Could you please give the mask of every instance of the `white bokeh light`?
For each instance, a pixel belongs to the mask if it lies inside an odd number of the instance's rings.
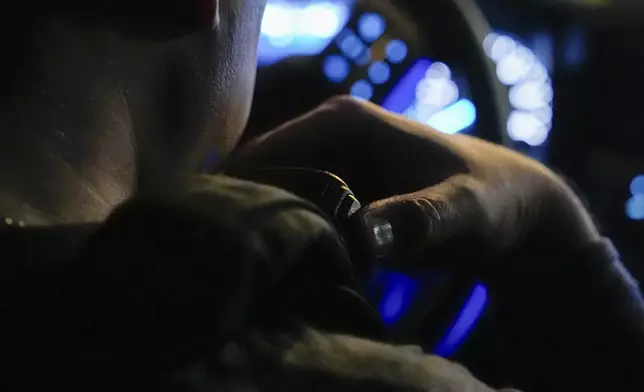
[[[530,72],[535,61],[534,54],[530,52],[527,48],[520,47],[498,61],[497,68],[497,76],[501,82],[507,85],[513,85],[523,80]]]
[[[276,3],[278,4],[267,4],[262,22],[261,29],[262,34],[270,38],[284,38],[292,36],[295,31],[295,26],[292,9],[286,5]]]
[[[496,62],[500,61],[503,58],[515,51],[517,46],[515,41],[509,37],[496,34],[493,33],[489,35],[484,42],[486,52],[491,59]]]
[[[549,105],[532,111],[533,114],[543,123],[548,125],[548,128],[550,128],[550,124],[552,123],[553,113],[552,107]]]
[[[549,73],[545,65],[535,59],[535,61],[532,65],[529,72],[526,76],[526,79],[532,81],[542,81],[550,83],[550,78]]]
[[[447,79],[451,79],[452,76],[450,68],[445,64],[441,62],[434,62],[426,72],[426,78],[434,78]]]
[[[515,110],[510,115],[507,126],[509,136],[516,141],[522,141],[532,146],[540,145],[547,139],[549,131],[544,123],[536,116],[532,113],[523,111]]]
[[[340,28],[342,23],[341,19],[338,12],[338,7],[332,3],[323,2],[310,5],[300,10],[297,18],[297,32],[321,38],[326,38],[333,37]]]
[[[526,80],[514,86],[510,89],[509,96],[510,101],[513,107],[524,110],[536,110],[548,106],[552,102],[553,96],[552,86],[546,81],[538,81]]]
[[[524,139],[523,141],[527,144],[534,147],[539,146],[546,142],[549,136],[549,133],[547,128],[548,126],[547,124],[539,123],[541,124],[538,130],[534,132]]]
[[[546,142],[552,126],[552,104],[554,92],[548,70],[542,61],[528,48],[510,36],[491,32],[482,43],[487,54],[496,64],[496,71],[499,81],[509,87],[509,101],[514,109],[508,118],[507,131],[511,139],[525,143],[531,146],[539,146]]]
[[[416,92],[418,101],[423,104],[438,108],[441,108],[453,103],[458,99],[459,91],[455,83],[451,79],[426,78],[418,84]]]

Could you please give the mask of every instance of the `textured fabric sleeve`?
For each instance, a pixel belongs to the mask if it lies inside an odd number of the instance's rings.
[[[253,339],[253,344],[245,346],[251,360],[242,363],[251,362],[251,376],[261,392],[284,391],[358,392],[494,392],[491,388],[480,381],[465,368],[455,363],[435,356],[423,354],[422,350],[407,346],[398,346],[345,335],[326,333],[306,328],[300,333],[287,336],[263,336]]]

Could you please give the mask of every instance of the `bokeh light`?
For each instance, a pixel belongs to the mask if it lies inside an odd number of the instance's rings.
[[[381,106],[392,112],[402,114],[411,119],[431,126],[440,131],[451,134],[463,131],[471,127],[476,121],[476,108],[470,100],[460,97],[461,93],[456,83],[452,78],[452,71],[446,64],[439,62],[433,62],[428,59],[420,58],[398,82],[383,101]]]
[[[633,179],[630,184],[630,190],[632,195],[636,195],[640,194],[644,195],[644,175],[638,175],[633,178]]]
[[[367,42],[371,42],[375,41],[382,36],[386,29],[386,22],[383,16],[376,13],[366,13],[361,16],[358,20],[358,30],[363,40]]]
[[[328,0],[292,1],[268,0],[262,23],[258,54],[260,66],[267,66],[287,57],[298,55],[316,55],[323,51],[346,24],[350,16],[353,0]]]
[[[644,220],[644,194],[638,194],[629,199],[626,204],[626,212],[628,217],[633,220]]]
[[[388,61],[395,64],[400,63],[405,60],[408,54],[408,48],[405,42],[401,40],[396,39],[389,42],[386,47],[386,57]]]
[[[483,43],[484,49],[487,54],[496,64],[496,73],[499,80],[509,87],[509,99],[513,109],[507,121],[507,133],[512,140],[522,142],[534,147],[540,146],[547,142],[552,126],[552,105],[554,93],[547,66],[533,51],[517,40],[507,35],[496,33],[492,33],[486,37]]]
[[[331,82],[338,83],[344,81],[350,73],[350,65],[347,59],[341,56],[333,55],[326,58],[323,63],[324,72],[327,77]]]
[[[368,69],[368,73],[371,80],[374,84],[382,84],[388,81],[391,74],[391,70],[388,64],[382,61],[378,61],[371,64]]]
[[[350,89],[350,94],[354,97],[362,99],[369,100],[373,97],[374,93],[374,88],[372,84],[365,80],[359,80],[352,85]]]
[[[635,220],[644,220],[644,175],[638,175],[634,177],[629,186],[632,197],[626,202],[626,214],[630,219]]]

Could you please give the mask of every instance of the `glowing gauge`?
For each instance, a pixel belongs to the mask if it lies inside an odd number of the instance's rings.
[[[392,112],[402,114],[410,119],[429,125],[440,131],[451,134],[464,131],[471,127],[476,122],[476,109],[472,102],[465,98],[461,97],[461,93],[456,83],[452,78],[452,72],[446,64],[422,58],[416,62],[398,82],[383,101],[381,106]]]
[[[548,139],[552,125],[552,103],[554,94],[552,84],[547,67],[544,63],[534,52],[514,38],[504,34],[492,33],[485,38],[483,45],[487,54],[496,64],[497,79],[509,87],[509,99],[513,109],[507,123],[507,131],[510,138],[516,141],[523,142],[534,148],[545,143]]]

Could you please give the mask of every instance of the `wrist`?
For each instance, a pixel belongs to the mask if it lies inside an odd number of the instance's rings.
[[[520,264],[526,273],[540,276],[544,273],[551,275],[557,274],[561,270],[575,269],[575,260],[571,260],[570,256],[579,252],[590,244],[602,241],[602,237],[590,214],[578,196],[562,180],[557,180],[550,197],[543,197],[540,205],[536,210],[531,230],[526,230],[526,234],[523,239],[517,242],[516,252],[512,252],[518,258],[511,263],[515,265]]]

